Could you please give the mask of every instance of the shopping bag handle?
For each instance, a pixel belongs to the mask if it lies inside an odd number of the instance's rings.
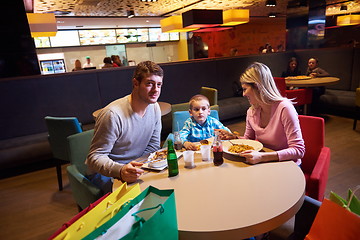
[[[360,185],[357,185],[354,190],[354,192],[353,190],[348,201],[347,205],[347,209],[349,209],[350,205],[352,199],[355,194],[356,191],[360,189]]]
[[[163,204],[158,204],[158,205],[153,207],[147,208],[145,208],[133,213],[131,216],[135,217],[135,221],[139,223],[140,226],[138,227],[142,228],[142,226],[145,221],[146,220],[142,217],[139,217],[137,214],[141,212],[152,210],[160,207],[160,211],[161,215],[164,211],[164,209]]]

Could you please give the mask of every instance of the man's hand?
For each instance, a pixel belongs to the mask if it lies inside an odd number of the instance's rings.
[[[137,167],[139,167],[143,165],[143,163],[133,161],[123,166],[120,171],[120,175],[122,180],[128,183],[132,183],[136,181],[141,175],[141,174],[145,171]]]

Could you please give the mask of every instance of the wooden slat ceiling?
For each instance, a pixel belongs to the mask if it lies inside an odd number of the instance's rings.
[[[34,12],[38,13],[45,12],[55,12],[56,15],[69,16],[86,16],[109,17],[127,17],[127,10],[134,10],[135,16],[150,17],[165,17],[173,15],[178,15],[191,9],[221,9],[225,10],[234,8],[236,9],[249,8],[251,16],[268,16],[269,12],[274,12],[284,16],[291,14],[295,14],[301,7],[288,8],[288,6],[296,6],[301,0],[277,0],[277,5],[274,7],[265,7],[265,0],[177,0],[159,0],[156,2],[144,2],[140,0],[34,0]],[[327,8],[326,15],[335,15],[339,14],[360,12],[360,0],[349,1],[333,0],[326,0]],[[340,4],[344,4],[348,6],[348,11],[340,11]]]

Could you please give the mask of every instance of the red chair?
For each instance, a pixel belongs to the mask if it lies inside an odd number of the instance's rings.
[[[305,154],[303,158],[301,167],[306,179],[306,195],[319,201],[323,200],[325,192],[328,176],[328,172],[330,161],[330,157],[331,153],[330,148],[324,146],[325,131],[324,126],[324,119],[318,117],[299,115],[299,120],[303,138],[305,143]]]
[[[312,103],[312,88],[306,88],[300,89],[288,90],[286,86],[285,78],[278,77],[274,77],[275,82],[282,96],[286,97],[290,99],[294,99],[293,101],[297,102],[293,105],[296,106],[303,106],[305,107],[304,111],[306,115],[307,110],[306,107],[307,105]]]

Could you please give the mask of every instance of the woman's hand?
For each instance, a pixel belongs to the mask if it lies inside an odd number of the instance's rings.
[[[131,183],[135,182],[141,175],[141,174],[145,171],[139,168],[139,167],[143,165],[143,163],[133,161],[123,166],[120,171],[120,175],[122,180],[126,182]]]
[[[234,139],[238,138],[236,137],[238,136],[232,133],[227,131],[228,130],[220,129],[215,129],[214,131],[220,132],[219,133],[219,135],[217,135],[221,138],[219,139],[225,140],[229,140]]]
[[[241,152],[240,155],[241,156],[246,158],[246,163],[252,164],[256,164],[262,162],[262,153],[257,151],[251,150],[248,150]]]
[[[196,144],[191,142],[186,141],[183,145],[186,150],[190,150],[197,151],[198,149]]]

